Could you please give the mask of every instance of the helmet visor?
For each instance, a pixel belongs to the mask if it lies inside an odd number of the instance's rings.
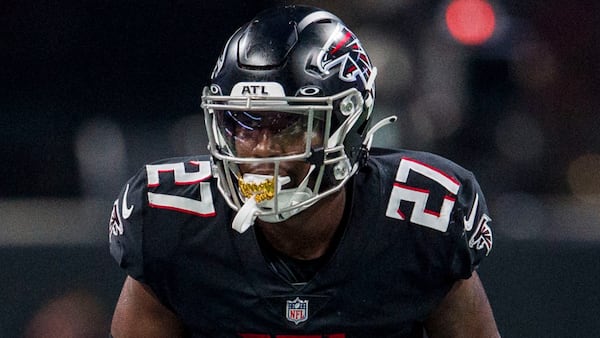
[[[310,152],[311,148],[323,146],[323,113],[307,112],[257,111],[235,110],[215,110],[217,131],[220,135],[223,143],[221,149],[226,155],[235,157],[250,158],[278,157],[282,156],[297,155]]]

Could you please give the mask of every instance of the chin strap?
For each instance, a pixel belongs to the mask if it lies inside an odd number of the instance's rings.
[[[256,218],[257,218],[257,214],[260,209],[257,207],[257,203],[254,196],[248,198],[243,205],[238,211],[232,222],[232,228],[240,233],[244,232],[253,225]]]
[[[254,223],[257,217],[266,222],[273,223],[280,222],[294,215],[308,207],[307,205],[301,209],[294,209],[285,213],[269,215],[261,215],[259,218],[258,214],[261,210],[260,206],[264,208],[272,208],[273,204],[272,200],[265,201],[258,203],[253,195],[252,197],[248,198],[238,211],[232,222],[232,228],[238,232],[242,233],[249,229]],[[288,189],[280,191],[278,195],[279,204],[286,206],[293,206],[305,201],[312,197],[312,191],[306,187],[304,190]]]
[[[240,181],[240,187],[243,195],[247,196],[246,201],[238,211],[232,222],[232,228],[240,233],[245,232],[249,227],[253,225],[259,211],[258,200],[262,201],[266,199],[272,199],[275,193],[281,191],[281,187],[292,180],[288,177],[279,177],[276,190],[273,184],[269,184],[269,182],[273,183],[273,176],[269,175],[249,174],[244,174],[242,179]]]
[[[242,233],[249,229],[254,223],[261,209],[275,209],[274,200],[273,198],[257,202],[257,195],[255,194],[247,198],[243,205],[238,211],[232,222],[232,228],[240,233]],[[305,178],[296,188],[286,189],[282,189],[282,186],[290,182],[289,176],[279,177],[278,182],[277,193],[278,206],[288,207],[296,205],[309,199],[313,196],[312,190],[307,187],[310,175],[316,166],[312,164]],[[287,212],[270,215],[261,215],[260,219],[266,222],[273,223],[280,222],[294,215],[308,207],[308,205],[300,209],[293,209]],[[250,174],[244,174],[243,182],[259,185],[273,178],[274,176]]]

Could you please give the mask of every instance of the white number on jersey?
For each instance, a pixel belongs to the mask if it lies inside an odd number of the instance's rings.
[[[414,202],[410,220],[413,223],[434,229],[443,232],[447,230],[449,223],[452,210],[456,200],[456,196],[460,187],[460,183],[454,178],[438,169],[421,162],[408,158],[403,158],[400,163],[396,176],[394,186],[391,193],[386,213],[388,217],[405,220],[406,216],[400,210],[400,205],[401,201],[405,201]],[[449,193],[444,198],[439,211],[430,210],[426,209],[427,202],[430,191],[424,188],[410,186],[406,184],[409,176],[412,172],[425,176],[445,188]]]
[[[211,171],[210,162],[206,161],[191,161],[190,163],[200,168],[197,172],[186,172],[183,162],[152,165],[147,165],[146,169],[148,180],[148,187],[152,188],[160,186],[160,173],[167,172],[174,172],[175,185],[188,185],[199,184],[199,195],[197,199],[173,195],[148,192],[149,205],[154,208],[173,210],[204,217],[215,216],[215,211],[209,182],[203,182],[211,177]]]

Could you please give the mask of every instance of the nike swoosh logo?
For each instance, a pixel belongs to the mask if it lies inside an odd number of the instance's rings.
[[[470,231],[473,227],[475,216],[478,206],[478,201],[479,197],[477,193],[470,213],[468,217],[468,218],[463,217],[463,219],[464,227],[466,231]]]
[[[131,215],[134,208],[134,205],[132,205],[128,207],[127,204],[127,197],[129,188],[129,184],[127,184],[125,191],[123,195],[122,206],[122,213],[123,219],[128,219]]]

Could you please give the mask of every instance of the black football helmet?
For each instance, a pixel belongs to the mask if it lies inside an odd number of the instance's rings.
[[[374,102],[376,70],[359,40],[337,16],[318,8],[294,5],[265,10],[236,31],[226,44],[213,71],[210,84],[203,90],[202,103],[209,140],[209,150],[213,158],[219,189],[231,207],[238,211],[233,227],[243,233],[257,218],[269,222],[282,221],[305,209],[320,199],[340,189],[358,169],[370,145],[374,128],[369,130],[368,125]],[[269,137],[279,146],[279,150],[265,155],[250,151],[258,149],[257,143],[263,136],[260,130],[268,130]],[[294,178],[284,167],[302,162],[306,167],[300,178]],[[257,172],[246,168],[259,168]]]

